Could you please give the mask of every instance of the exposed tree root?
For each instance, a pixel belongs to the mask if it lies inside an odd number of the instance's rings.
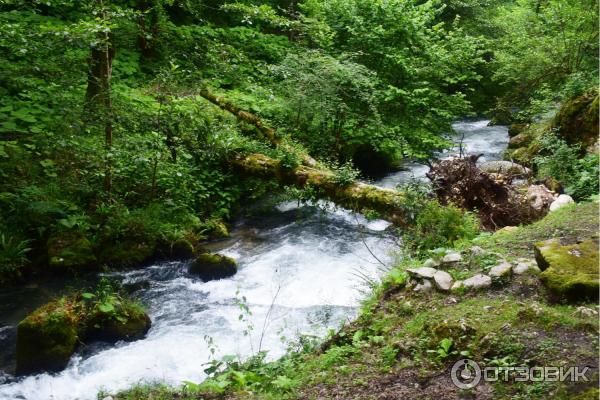
[[[501,176],[485,173],[476,166],[477,156],[471,156],[463,158],[455,158],[441,161],[433,165],[426,176],[432,181],[437,198],[444,204],[452,203],[464,209],[476,211],[485,227],[492,228],[528,223],[540,218],[546,214],[550,203],[553,199],[552,195],[541,187],[519,188],[512,185]]]

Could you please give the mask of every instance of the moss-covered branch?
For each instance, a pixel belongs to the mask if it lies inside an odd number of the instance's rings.
[[[285,142],[275,129],[269,126],[261,119],[257,116],[240,108],[228,101],[223,97],[217,96],[206,89],[201,89],[199,95],[222,109],[231,113],[239,120],[254,126],[260,134],[276,147],[280,147],[291,152],[297,152],[297,150],[292,148],[287,144]],[[309,154],[305,153],[304,154],[300,154],[300,156],[304,165],[313,166],[317,163]]]
[[[402,207],[404,197],[402,193],[394,190],[384,189],[358,182],[354,182],[347,184],[340,183],[333,172],[304,165],[289,169],[282,166],[280,161],[261,154],[252,154],[250,155],[237,155],[230,160],[233,166],[242,174],[270,179],[276,179],[282,184],[300,187],[313,187],[319,191],[319,195],[345,208],[356,211],[372,210],[378,212],[384,219],[404,227],[408,222]]]
[[[222,109],[231,113],[236,116],[239,120],[255,126],[258,131],[267,139],[276,146],[280,145],[282,141],[280,136],[277,133],[275,129],[268,126],[257,116],[238,107],[228,101],[224,97],[217,96],[206,89],[202,89],[199,94],[204,98]]]

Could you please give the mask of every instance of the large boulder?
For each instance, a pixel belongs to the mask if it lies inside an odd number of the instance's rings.
[[[514,123],[516,124],[511,124],[508,129],[508,131],[509,137],[513,138],[514,137],[524,133],[529,127],[531,125],[524,123]]]
[[[88,268],[97,264],[97,262],[91,242],[80,232],[74,230],[72,231],[66,231],[56,232],[50,236],[47,242],[47,247],[49,266],[55,269],[71,269]]]
[[[96,309],[90,315],[85,333],[86,340],[97,340],[109,342],[115,342],[120,340],[129,341],[136,340],[144,337],[151,325],[151,320],[144,310],[140,307],[134,304],[130,304],[115,312],[106,312]]]
[[[17,357],[16,374],[25,374],[43,371],[57,371],[63,369],[68,363],[71,356],[76,350],[79,343],[97,340],[112,342],[120,340],[133,340],[141,338],[148,330],[151,324],[150,318],[137,303],[114,294],[110,296],[111,300],[95,298],[92,300],[84,299],[82,295],[67,296],[51,302],[37,309],[17,325]]]
[[[516,149],[527,145],[531,142],[533,138],[529,135],[526,133],[522,133],[515,136],[511,137],[508,144],[508,148],[511,149]]]
[[[570,99],[563,104],[552,122],[553,127],[558,130],[558,134],[570,145],[581,145],[583,149],[597,142],[599,134],[599,100],[597,88],[576,97]]]
[[[205,253],[199,255],[191,264],[189,268],[189,273],[197,275],[204,281],[216,280],[226,278],[234,275],[237,271],[237,264],[235,260],[224,255]]]
[[[66,366],[78,343],[78,324],[79,320],[74,310],[77,305],[69,301],[61,306],[56,302],[50,303],[36,310],[17,325],[17,335],[16,370],[17,374],[26,374],[41,371],[57,371],[62,369]]]
[[[130,238],[132,239],[124,239],[112,243],[108,243],[104,246],[100,256],[102,262],[112,266],[123,267],[135,267],[147,262],[152,259],[155,254],[156,243],[150,240]]]
[[[558,239],[552,239],[535,244],[534,251],[539,268],[543,271],[540,275],[541,280],[556,297],[573,301],[582,300],[598,300],[599,280],[598,268],[599,262],[599,249],[598,238],[594,238],[572,245],[562,245]]]

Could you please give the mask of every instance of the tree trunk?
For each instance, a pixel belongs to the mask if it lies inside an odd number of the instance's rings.
[[[109,154],[113,144],[113,132],[111,90],[112,63],[115,56],[115,49],[113,43],[113,38],[111,32],[102,32],[98,33],[98,44],[92,48],[89,63],[88,78],[86,94],[87,106],[88,112],[101,115],[101,120],[104,126],[105,146],[107,155],[105,167],[104,186],[105,192],[110,193],[112,186],[112,171]],[[102,0],[97,0],[96,5],[101,11],[102,18],[106,21],[108,17]]]
[[[142,13],[138,20],[139,29],[138,38],[138,46],[144,59],[149,59],[155,58],[156,55],[157,39],[159,32],[160,12],[159,14],[158,3],[156,0],[138,0],[137,8]]]
[[[312,187],[316,189],[321,197],[328,199],[345,208],[359,212],[371,210],[376,211],[383,218],[400,226],[406,226],[411,221],[407,217],[402,206],[404,199],[403,193],[394,190],[384,189],[358,182],[352,182],[348,184],[343,184],[337,181],[333,172],[304,165],[291,169],[284,168],[279,160],[273,159],[261,154],[253,154],[249,155],[236,155],[230,159],[230,163],[239,174],[269,179],[275,179],[283,185],[293,185],[299,187]]]

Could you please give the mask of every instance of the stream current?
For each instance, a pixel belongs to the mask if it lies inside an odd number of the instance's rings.
[[[187,262],[166,262],[110,275],[126,284],[140,284],[135,294],[146,307],[152,320],[152,327],[144,339],[133,342],[120,342],[115,345],[92,344],[74,355],[66,369],[56,374],[45,373],[16,378],[9,373],[13,371],[16,322],[60,290],[48,286],[24,288],[19,292],[1,296],[0,315],[0,400],[76,400],[96,399],[98,391],[115,392],[139,383],[160,382],[177,386],[184,381],[200,382],[205,376],[203,372],[214,348],[216,358],[226,355],[250,356],[260,350],[266,351],[270,360],[285,353],[288,343],[301,335],[322,336],[355,317],[369,279],[377,279],[385,268],[380,262],[390,265],[398,243],[384,220],[367,221],[360,215],[330,207],[326,210],[284,202],[267,215],[239,221],[232,227],[232,238],[211,245],[211,249],[235,258],[239,263],[239,273],[228,279],[204,282],[187,273]],[[487,120],[457,122],[453,127],[463,138],[463,148],[469,153],[483,154],[481,161],[499,159],[508,142],[507,128],[503,126],[487,126]],[[376,182],[379,187],[392,188],[412,178],[423,179],[428,167],[409,163],[406,170],[393,173]],[[248,306],[252,314],[240,310],[240,301]],[[456,148],[439,156],[457,153]]]

